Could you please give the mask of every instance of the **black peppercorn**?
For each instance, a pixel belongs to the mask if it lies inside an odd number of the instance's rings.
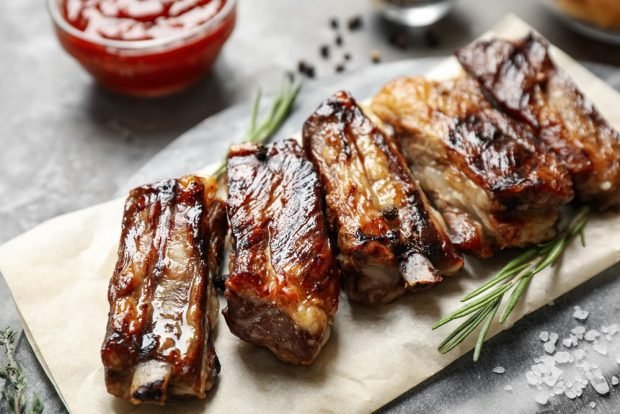
[[[298,62],[298,72],[308,77],[309,78],[314,78],[315,76],[315,70],[314,66],[302,60]]]
[[[352,16],[348,21],[348,27],[350,31],[355,31],[361,29],[363,25],[363,21],[361,17],[362,16]]]
[[[324,59],[328,59],[330,54],[330,49],[328,45],[322,45],[320,48],[320,54]]]
[[[392,206],[390,207],[385,209],[382,214],[387,220],[392,220],[398,217],[399,210],[394,206]]]
[[[267,158],[267,147],[260,145],[257,149],[255,156],[259,161],[265,161]]]
[[[377,50],[373,50],[371,53],[371,59],[373,63],[380,63],[381,61],[381,53]]]

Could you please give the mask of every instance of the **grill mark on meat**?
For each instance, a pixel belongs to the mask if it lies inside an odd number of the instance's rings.
[[[399,79],[388,84],[373,98],[371,109],[382,122],[392,128],[404,154],[422,186],[446,220],[452,242],[464,251],[483,257],[490,257],[496,249],[528,245],[550,239],[555,233],[555,224],[559,217],[559,206],[572,200],[573,192],[568,172],[552,153],[547,153],[529,125],[517,121],[493,108],[483,96],[476,82],[466,77],[440,82],[417,77]]]
[[[108,391],[135,404],[143,402],[165,403],[170,397],[192,395],[203,399],[214,383],[220,367],[213,346],[212,332],[218,307],[212,279],[219,266],[218,262],[227,228],[223,203],[215,198],[216,186],[215,180],[188,176],[177,180],[168,180],[132,190],[126,202],[118,259],[108,290],[110,311],[106,335],[101,351]]]
[[[228,215],[232,230],[233,252],[229,277],[226,283],[227,308],[223,312],[231,331],[243,340],[267,347],[281,360],[296,364],[311,364],[318,355],[329,334],[331,317],[336,312],[339,289],[339,275],[328,234],[320,188],[316,172],[295,140],[286,140],[263,148],[252,144],[243,144],[231,147],[228,159]]]
[[[530,125],[551,150],[566,164],[573,178],[577,195],[582,201],[591,202],[602,209],[620,206],[620,135],[608,123],[589,99],[582,94],[567,73],[555,65],[550,55],[547,43],[538,36],[531,34],[522,39],[514,41],[496,39],[476,42],[456,52],[456,57],[467,72],[476,79],[493,104],[513,117]]]
[[[438,215],[428,215],[429,205],[423,193],[418,189],[410,172],[392,140],[381,132],[363,113],[353,98],[347,92],[339,92],[319,106],[304,124],[303,134],[304,146],[322,181],[331,227],[338,235],[339,260],[345,276],[345,288],[350,299],[370,303],[386,303],[405,293],[405,288],[413,289],[438,283],[441,279],[440,273],[448,274],[457,271],[462,265],[462,259],[455,251],[443,229],[443,223]]]

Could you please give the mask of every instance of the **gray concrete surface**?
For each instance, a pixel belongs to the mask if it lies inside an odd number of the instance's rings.
[[[334,68],[346,50],[353,55],[348,71],[370,66],[370,49],[380,50],[384,62],[410,58],[445,55],[491,26],[507,12],[515,12],[559,46],[579,59],[620,65],[619,49],[583,38],[567,29],[549,15],[537,0],[506,1],[486,0],[461,0],[452,14],[432,29],[439,44],[430,47],[425,31],[410,32],[406,49],[395,47],[388,41],[394,28],[376,16],[368,0],[315,1],[304,3],[287,0],[240,0],[238,26],[211,75],[190,90],[176,96],[155,100],[141,100],[122,97],[101,89],[62,51],[55,38],[42,0],[4,0],[0,21],[0,241],[5,241],[51,217],[103,201],[120,191],[141,166],[182,133],[211,115],[235,103],[248,102],[259,85],[268,91],[276,89],[284,71],[294,69],[300,59],[315,62],[319,78],[334,76]],[[364,17],[364,29],[353,34],[345,33],[345,45],[332,60],[321,62],[318,53],[319,44],[332,42],[334,35],[327,22],[330,17],[345,19],[358,13]],[[48,400],[48,412],[63,412],[29,351],[27,341],[21,340],[19,351],[24,364],[34,377],[38,392]],[[243,128],[239,119],[237,129],[220,126],[203,161],[210,162]],[[0,282],[0,326],[19,328],[6,287]],[[460,394],[450,379],[440,378],[431,383],[446,384],[443,390],[420,386],[421,392]],[[346,73],[329,81],[338,86],[347,78]],[[466,364],[462,368],[469,371],[479,369]],[[459,400],[442,398],[455,404]],[[412,400],[427,401],[422,396]],[[311,81],[306,90],[314,88]]]

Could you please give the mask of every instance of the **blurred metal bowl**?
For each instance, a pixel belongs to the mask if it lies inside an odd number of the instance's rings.
[[[389,20],[402,25],[412,27],[421,27],[428,26],[438,21],[446,15],[454,6],[455,0],[373,0],[374,4],[382,13]]]
[[[585,36],[596,40],[615,45],[620,45],[620,30],[615,30],[605,29],[595,25],[595,24],[577,18],[567,13],[559,6],[557,4],[555,0],[542,0],[542,3],[556,16],[568,26],[577,32]]]

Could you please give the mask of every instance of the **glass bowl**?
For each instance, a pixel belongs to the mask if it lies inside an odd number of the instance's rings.
[[[48,10],[52,18],[56,33],[63,48],[74,58],[102,85],[112,90],[128,95],[152,97],[170,94],[186,88],[200,79],[209,72],[226,41],[234,29],[236,18],[236,0],[226,0],[223,7],[211,18],[202,24],[191,29],[169,37],[145,40],[111,40],[92,35],[82,31],[73,26],[66,20],[61,11],[61,0],[47,0]]]

